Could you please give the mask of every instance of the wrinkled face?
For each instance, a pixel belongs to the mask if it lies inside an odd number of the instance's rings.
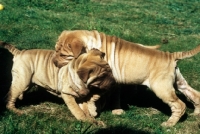
[[[53,61],[56,66],[60,68],[65,65],[69,63],[68,62],[74,58],[74,57],[77,58],[80,54],[85,52],[84,45],[85,44],[81,41],[80,36],[78,31],[63,31],[59,37],[57,42],[55,46],[56,54],[54,56]]]
[[[80,63],[75,65],[76,69],[77,67],[77,73],[81,80],[86,84],[88,89],[90,90],[93,89],[97,89],[100,91],[104,92],[110,89],[112,85],[116,84],[112,74],[112,71],[108,64],[105,60],[103,60],[105,53],[102,52],[96,49],[93,49],[88,52],[88,53],[80,55],[77,60],[77,63]],[[81,62],[80,60],[81,58]]]

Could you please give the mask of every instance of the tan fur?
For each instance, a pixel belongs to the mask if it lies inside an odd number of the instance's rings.
[[[185,79],[180,72],[179,68],[176,68],[176,82],[178,90],[184,94],[189,100],[189,101],[193,103],[195,108],[193,115],[199,115],[200,113],[200,92],[199,92],[195,90],[191,87],[190,86]]]
[[[87,116],[77,103],[77,99],[81,99],[87,96],[90,91],[90,88],[95,87],[102,92],[106,92],[115,82],[111,70],[109,66],[105,60],[103,60],[105,54],[95,49],[90,50],[89,53],[81,54],[77,59],[73,59],[67,66],[64,66],[60,69],[55,66],[52,61],[52,58],[56,51],[48,50],[37,49],[29,50],[24,50],[20,51],[13,46],[3,42],[0,42],[0,45],[6,48],[14,55],[12,71],[12,84],[10,88],[8,100],[7,104],[7,108],[21,115],[23,112],[15,107],[15,103],[18,98],[22,98],[23,93],[29,88],[31,82],[47,89],[51,93],[60,97],[64,100],[69,109],[75,117],[79,120],[87,121],[96,122],[93,117]],[[87,76],[83,81],[82,74],[87,75]]]
[[[63,31],[59,37],[55,47],[56,51],[56,54],[53,60],[56,66],[61,67],[66,64],[71,60],[68,57],[76,57],[85,51],[87,51],[93,48],[97,48],[106,53],[105,59],[109,64],[112,70],[114,77],[118,83],[136,84],[140,84],[148,86],[157,96],[170,106],[172,113],[171,117],[161,125],[166,126],[174,126],[178,121],[185,111],[186,105],[176,96],[173,84],[175,81],[175,69],[177,61],[181,59],[190,57],[196,54],[200,51],[200,46],[190,51],[182,52],[178,52],[170,53],[157,50],[146,47],[140,44],[134,43],[118,38],[118,37],[106,35],[97,31],[77,30],[73,31]]]
[[[84,112],[88,115],[94,117],[96,117],[98,113],[97,114],[97,109],[98,105],[97,107],[95,103],[97,102],[95,101],[98,101],[100,99],[101,95],[97,94],[93,94],[90,98],[89,96],[89,100],[82,101],[82,103],[79,103],[79,105]]]
[[[85,114],[90,116],[95,117],[100,114],[100,112],[106,108],[112,109],[112,114],[116,115],[120,115],[125,112],[123,111],[125,110],[121,109],[120,100],[120,89],[116,83],[114,86],[112,86],[110,90],[106,92],[101,92],[103,91],[97,89],[93,89],[89,90],[91,91],[84,99],[79,102],[78,103],[81,108],[84,112]]]

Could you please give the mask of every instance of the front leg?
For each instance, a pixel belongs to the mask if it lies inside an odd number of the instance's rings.
[[[79,105],[79,106],[83,111],[86,115],[88,117],[90,117],[90,113],[88,109],[88,107],[87,100],[83,100],[77,104]]]
[[[95,104],[95,103],[98,99],[99,101],[100,95],[94,94],[87,103],[88,105],[88,109],[90,113],[90,114],[92,117],[96,117],[98,113],[97,114],[97,110],[96,112],[97,108]]]
[[[94,119],[90,117],[86,116],[82,109],[80,108],[75,99],[72,95],[67,94],[63,93],[61,93],[61,95],[64,101],[73,115],[77,118],[76,119],[84,121],[94,122]]]
[[[92,117],[85,114],[84,112],[79,106],[76,101],[74,97],[68,94],[61,93],[61,95],[64,101],[73,115],[77,118],[76,119],[84,121],[87,121],[91,123],[94,123],[95,125],[102,126],[104,127],[105,125],[102,121],[98,121],[96,120]]]

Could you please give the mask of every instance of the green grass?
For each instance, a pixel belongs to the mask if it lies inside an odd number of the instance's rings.
[[[182,51],[191,49],[200,44],[200,0],[39,0],[28,0],[0,0],[0,3],[4,5],[4,10],[0,10],[0,40],[6,41],[14,44],[17,48],[24,49],[40,48],[45,49],[54,49],[55,43],[60,33],[64,30],[73,30],[77,29],[96,30],[110,35],[114,35],[127,40],[147,45],[162,44],[161,50],[173,52],[176,51]],[[150,91],[142,90],[138,93],[131,91],[125,86],[123,91],[122,100],[126,113],[120,116],[113,116],[110,111],[103,111],[97,119],[105,122],[107,127],[103,128],[78,121],[71,114],[61,99],[51,98],[45,98],[40,93],[31,93],[26,95],[32,99],[25,99],[21,102],[28,102],[18,104],[18,108],[32,111],[25,115],[19,116],[11,112],[6,110],[1,105],[0,124],[0,133],[11,134],[23,134],[27,133],[42,134],[59,134],[66,133],[75,134],[88,133],[86,134],[94,133],[98,134],[103,133],[110,133],[119,134],[124,133],[129,134],[138,133],[149,134],[147,133],[165,134],[200,133],[199,125],[199,118],[188,115],[193,112],[193,108],[183,96],[178,94],[188,107],[185,115],[177,125],[171,128],[163,128],[159,125],[163,122],[167,120],[170,115],[170,109],[164,104]],[[182,73],[192,87],[199,91],[200,79],[200,54],[188,59],[182,60],[178,64]],[[3,88],[7,86],[1,82],[0,91],[5,92]],[[162,39],[167,39],[169,43],[163,44]],[[9,58],[1,53],[0,53],[0,58]],[[0,75],[3,76],[6,72],[1,70]],[[0,77],[1,79],[5,81],[5,77]]]

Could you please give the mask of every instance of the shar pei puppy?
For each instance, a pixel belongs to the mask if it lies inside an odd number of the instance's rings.
[[[198,46],[194,49],[189,51],[183,52],[175,52],[173,53],[165,52],[135,43],[124,40],[114,36],[110,36],[103,33],[99,33],[98,31],[76,30],[72,31],[63,31],[59,37],[57,42],[55,46],[56,54],[53,59],[55,64],[59,67],[61,67],[69,62],[72,58],[76,58],[82,53],[87,52],[93,48],[96,48],[106,53],[105,59],[111,67],[116,82],[126,84],[138,84],[145,85],[151,89],[164,103],[168,104],[171,109],[172,113],[171,117],[160,125],[168,127],[176,125],[180,118],[185,112],[186,107],[184,103],[176,96],[173,84],[176,83],[178,84],[178,88],[183,94],[189,98],[194,105],[195,109],[193,114],[200,114],[200,97],[199,93],[189,86],[181,74],[177,66],[177,62],[182,59],[191,57],[200,52],[200,46]]]
[[[96,89],[93,87],[98,87],[98,91],[102,93],[108,91],[115,82],[112,72],[108,64],[103,58],[106,54],[96,49],[92,49],[87,53],[80,55],[77,59],[73,59],[69,64],[61,68],[57,68],[53,63],[52,59],[56,51],[39,49],[25,50],[20,51],[13,46],[8,44],[4,42],[0,42],[0,45],[9,50],[14,56],[13,60],[12,75],[12,83],[8,94],[8,98],[6,107],[14,112],[22,115],[23,111],[16,108],[15,105],[17,98],[22,98],[23,93],[30,87],[31,83],[36,84],[47,89],[47,91],[57,96],[62,98],[68,107],[71,112],[78,120],[89,121],[95,123],[101,123],[94,120],[92,116],[86,114],[77,103],[80,100],[85,97],[90,93],[90,88],[91,90]],[[97,93],[96,95],[101,95]]]

